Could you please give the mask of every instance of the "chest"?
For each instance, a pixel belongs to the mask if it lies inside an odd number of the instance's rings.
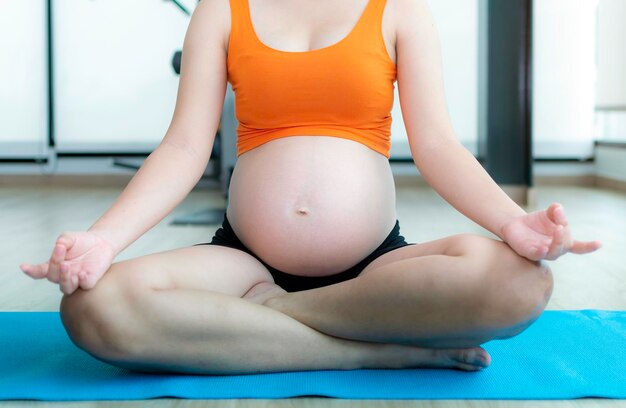
[[[346,39],[354,29],[363,15],[371,0],[322,1],[300,0],[244,0],[247,4],[249,12],[249,20],[258,40],[269,48],[276,50],[297,53],[303,53],[333,46]],[[386,1],[381,21],[381,34],[384,41],[384,46],[391,60],[395,65],[396,59],[395,49],[394,6],[392,1]]]

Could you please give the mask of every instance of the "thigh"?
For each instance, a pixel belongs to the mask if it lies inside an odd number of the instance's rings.
[[[127,286],[134,289],[145,288],[161,290],[168,289],[189,289],[208,290],[238,297],[242,297],[250,288],[258,283],[265,281],[273,282],[273,278],[265,266],[253,256],[241,250],[224,246],[214,245],[197,245],[199,246],[186,247],[155,253],[114,263],[96,286],[105,286],[110,284]]]
[[[471,254],[486,259],[489,255],[504,249],[508,249],[508,245],[501,241],[473,234],[458,234],[447,237],[422,243],[411,244],[388,252],[375,259],[364,268],[360,276],[368,273],[373,270],[394,262],[406,259],[430,255],[438,255],[459,256]]]
[[[155,300],[162,298],[155,293],[161,291],[181,292],[176,289],[183,289],[187,292],[210,291],[241,299],[256,284],[265,281],[273,281],[272,277],[264,266],[251,255],[241,250],[217,245],[198,245],[155,253],[113,263],[93,289],[87,290],[78,289],[70,295],[64,295],[61,302],[60,311],[62,322],[71,339],[81,348],[109,356],[121,355],[127,351],[128,337],[143,336],[152,322],[160,326],[169,309],[189,310],[184,307],[198,303],[168,304],[155,307]],[[169,299],[184,299],[179,296]],[[208,301],[207,306],[214,304]]]

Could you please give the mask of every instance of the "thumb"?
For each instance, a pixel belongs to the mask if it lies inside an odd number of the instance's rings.
[[[57,238],[56,243],[60,244],[65,246],[68,250],[75,245],[76,241],[76,235],[72,233],[68,232],[64,233],[63,233]]]

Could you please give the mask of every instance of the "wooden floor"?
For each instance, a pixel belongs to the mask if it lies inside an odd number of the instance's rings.
[[[20,271],[18,264],[43,262],[49,258],[56,237],[63,231],[84,231],[109,207],[122,188],[86,187],[63,188],[55,187],[9,187],[0,185],[0,311],[58,311],[62,294],[58,287],[45,280],[34,281]],[[575,238],[582,240],[602,240],[605,247],[594,253],[584,256],[569,254],[551,264],[555,279],[555,290],[547,309],[589,309],[626,310],[626,194],[592,187],[541,186],[536,188],[537,208],[526,208],[528,212],[545,208],[554,201],[563,204]],[[208,401],[169,399],[121,402],[112,402],[44,403],[24,401],[0,402],[0,406],[36,406],[107,407],[112,406],[197,407],[332,407],[455,407],[626,407],[626,401],[591,399],[560,401],[361,401],[320,398],[296,398],[279,400],[218,400]],[[493,237],[490,233],[463,216],[427,187],[403,184],[397,188],[397,206],[402,235],[410,242],[423,242],[462,232],[470,232]],[[177,209],[118,256],[117,261],[164,250],[188,246],[209,240],[219,225],[201,226],[169,226],[171,221],[181,215],[207,208],[223,208],[226,202],[220,192],[210,190],[194,190]]]

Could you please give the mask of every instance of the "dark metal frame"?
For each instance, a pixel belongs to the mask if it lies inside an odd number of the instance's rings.
[[[485,168],[497,183],[518,186],[532,186],[532,64],[532,0],[487,0],[487,21],[480,24],[487,24],[487,54],[486,67],[489,73],[486,77],[487,97],[486,106],[487,108],[485,130],[479,137]]]
[[[47,16],[47,59],[48,99],[48,147],[55,147],[55,141],[54,110],[54,73],[53,47],[52,0],[46,0]]]

